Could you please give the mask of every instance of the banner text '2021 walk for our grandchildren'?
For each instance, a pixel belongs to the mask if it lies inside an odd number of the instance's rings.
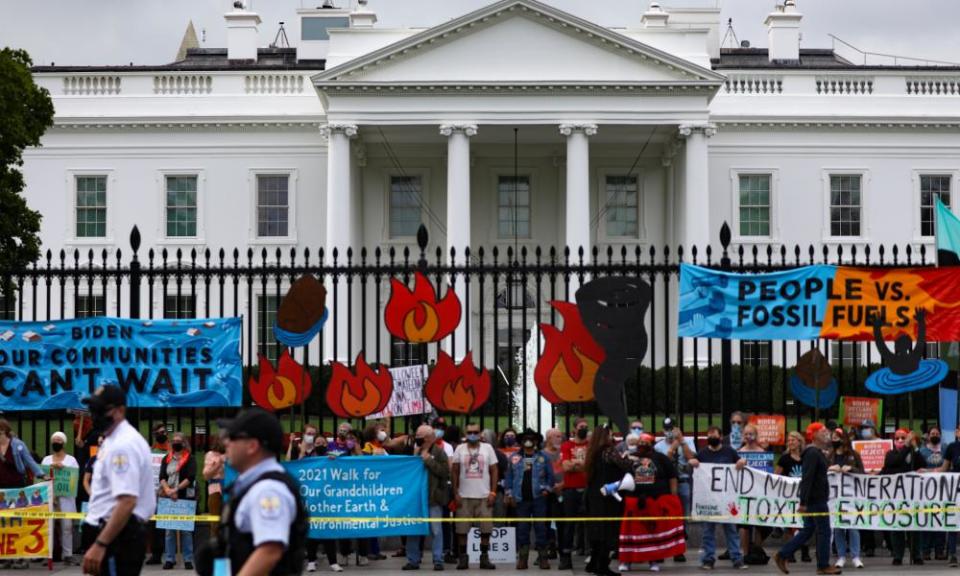
[[[937,531],[960,531],[960,475],[947,473],[912,473],[878,476],[870,475],[829,473],[831,527],[870,530]],[[803,523],[799,508],[799,478],[773,475],[746,467],[740,470],[731,465],[701,464],[694,472],[692,515],[708,521],[778,527],[801,527]]]
[[[105,384],[115,384],[126,390],[129,405],[141,407],[192,407],[239,406],[242,399],[240,341],[241,318],[227,318],[187,320],[139,320],[99,317],[86,319],[43,322],[16,322],[0,321],[0,411],[81,408],[81,399]]]
[[[931,341],[959,341],[960,334],[960,274],[952,268],[911,268],[873,269],[826,265],[812,265],[774,273],[758,274],[729,273],[683,263],[680,276],[678,336],[683,337],[700,337],[734,339],[751,339],[806,340],[819,338],[853,340],[873,340],[873,318],[881,319],[884,338],[890,340],[902,333],[916,334],[916,310],[926,310],[926,340]]]
[[[324,539],[425,535],[429,532],[426,523],[403,519],[428,517],[427,483],[426,472],[421,458],[410,456],[369,456],[361,458],[335,458],[315,457],[284,463],[286,469],[300,485],[300,492],[310,517],[309,538]]]

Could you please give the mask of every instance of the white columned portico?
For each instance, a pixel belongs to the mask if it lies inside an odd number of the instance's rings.
[[[351,189],[351,153],[350,140],[357,135],[358,127],[351,123],[331,123],[321,127],[328,140],[326,216],[326,249],[328,258],[332,258],[332,252],[335,247],[344,259],[346,249],[354,244],[355,239],[353,222],[354,212],[354,196]]]
[[[704,251],[711,241],[709,194],[709,156],[707,139],[716,133],[715,125],[707,123],[680,124],[679,133],[686,140],[684,164],[684,180],[685,196],[684,209],[685,227],[683,243],[685,254],[685,258],[689,258],[691,246],[696,246],[700,257],[704,256]]]
[[[355,244],[354,218],[356,214],[355,199],[352,189],[351,158],[351,139],[357,135],[358,127],[351,123],[330,123],[320,128],[328,140],[326,215],[326,227],[325,264],[332,265],[334,249],[338,252],[337,265],[345,265],[347,258],[346,251]],[[338,297],[334,306],[333,289],[333,279],[328,276],[326,282],[328,307],[331,316],[323,332],[325,360],[333,360],[351,364],[354,359],[349,357],[348,348],[352,348],[348,336],[349,315],[353,312],[349,309],[347,295],[348,285],[342,282],[337,285]],[[351,352],[356,353],[355,347]]]
[[[447,257],[451,265],[466,264],[463,250],[471,244],[470,175],[470,137],[477,135],[477,124],[468,122],[444,123],[440,128],[440,133],[448,138],[447,171],[447,212],[446,216],[447,238]],[[469,349],[469,336],[466,330],[467,322],[461,321],[454,333],[453,338],[452,354],[455,360],[459,361]],[[467,291],[462,279],[453,286],[461,303],[465,306],[467,298]],[[456,249],[456,260],[450,258],[450,248]]]
[[[592,123],[564,123],[559,126],[559,132],[567,138],[565,244],[570,248],[572,261],[578,261],[578,250],[583,249],[585,262],[589,260],[592,243],[590,234],[589,155],[589,137],[597,134],[597,125]]]

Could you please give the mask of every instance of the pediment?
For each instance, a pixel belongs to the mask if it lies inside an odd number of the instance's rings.
[[[319,88],[358,84],[367,85],[493,84],[608,85],[719,85],[724,76],[690,62],[533,0],[505,0],[482,9],[321,73],[313,78]]]

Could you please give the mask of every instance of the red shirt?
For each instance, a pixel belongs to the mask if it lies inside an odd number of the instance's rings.
[[[568,440],[563,443],[561,447],[561,462],[570,461],[574,461],[585,462],[588,446],[588,442],[578,443]],[[585,471],[568,471],[564,473],[564,488],[577,489],[581,489],[586,488],[586,475]]]
[[[14,488],[26,486],[23,475],[19,473],[16,467],[13,451],[12,441],[4,456],[0,457],[0,488]]]

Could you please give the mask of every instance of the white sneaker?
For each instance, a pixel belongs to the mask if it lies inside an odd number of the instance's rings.
[[[316,563],[315,561],[310,561],[307,563],[306,570],[308,572],[315,572],[317,568]]]
[[[855,557],[852,559],[852,563],[854,567],[860,569],[864,568],[864,564],[863,563],[859,557]]]
[[[651,572],[660,572],[661,569],[659,564],[657,563],[651,563],[649,568]]]
[[[343,572],[344,569],[338,563],[330,564],[330,568],[332,572]]]
[[[343,566],[348,566],[349,564],[349,560],[350,556],[341,554],[340,556],[339,554],[339,564]]]
[[[845,557],[839,557],[836,563],[835,562],[835,567],[839,568],[843,568],[845,565],[845,561],[846,563]]]
[[[622,573],[625,573],[630,571],[630,564],[626,563],[620,563],[618,567],[618,571]]]

